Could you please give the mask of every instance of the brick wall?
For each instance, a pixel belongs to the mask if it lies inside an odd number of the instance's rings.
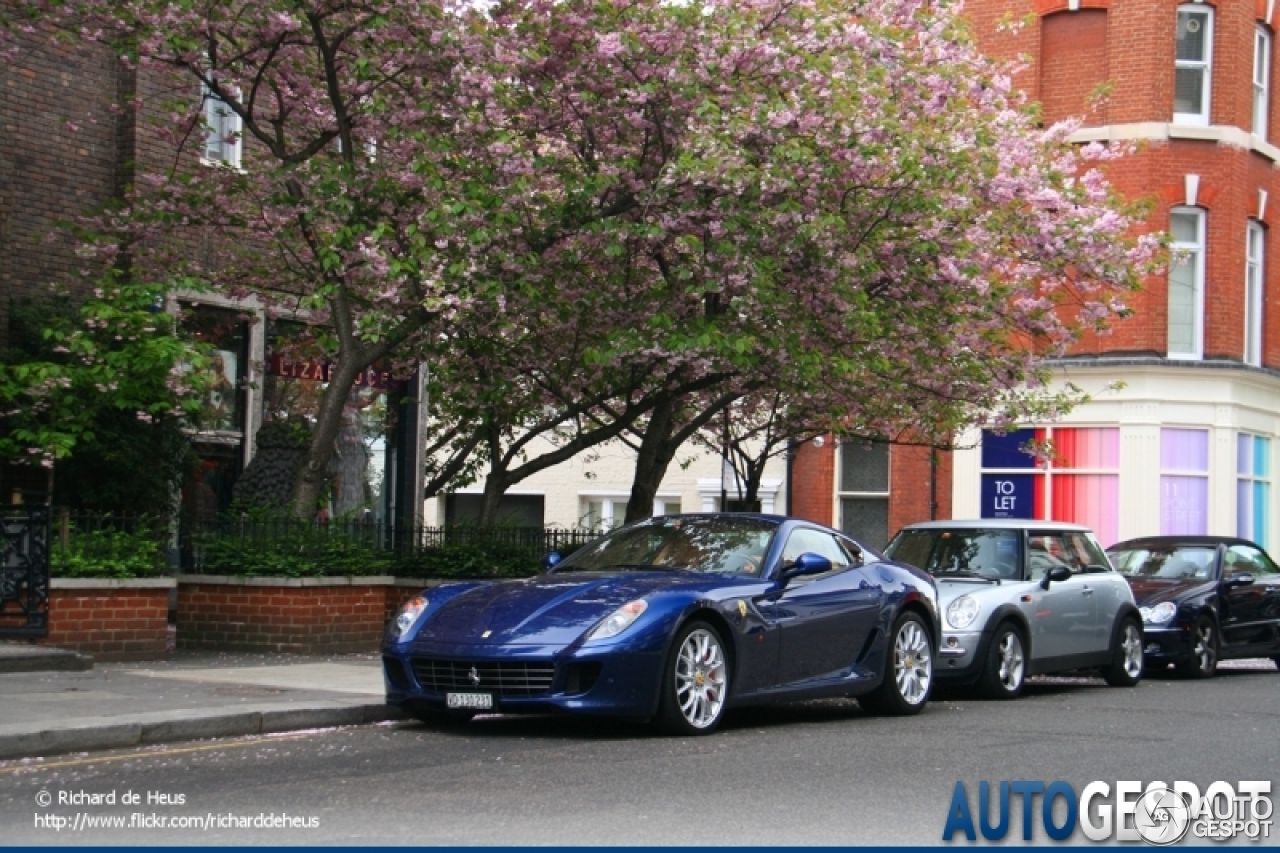
[[[178,577],[177,640],[179,648],[319,654],[376,650],[381,640],[388,609],[389,578],[304,579],[215,578],[183,575]]]
[[[835,442],[831,436],[826,436],[820,448],[812,441],[805,442],[797,448],[791,467],[791,506],[787,509],[790,515],[832,526],[835,489]]]
[[[890,536],[907,524],[938,518],[942,519],[951,518],[951,453],[942,451],[937,452],[936,466],[931,465],[931,448],[896,444],[890,450],[890,480],[891,490],[889,506],[888,531]],[[931,515],[931,499],[938,505]]]
[[[167,649],[169,599],[172,581],[162,581],[157,585],[138,587],[136,582],[86,581],[54,579],[50,590],[49,635],[38,643],[88,653],[98,660],[127,660],[161,657]]]

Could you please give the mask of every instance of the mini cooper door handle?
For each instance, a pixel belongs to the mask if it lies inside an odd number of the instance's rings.
[[[1088,587],[1084,587],[1082,591],[1082,595],[1092,595],[1094,591],[1093,589]]]

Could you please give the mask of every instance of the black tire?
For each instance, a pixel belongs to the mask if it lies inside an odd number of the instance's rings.
[[[1215,674],[1219,660],[1219,641],[1216,623],[1207,615],[1201,614],[1196,620],[1193,629],[1193,647],[1190,658],[1177,664],[1178,674],[1190,678],[1209,678]]]
[[[718,727],[723,717],[730,686],[730,666],[724,642],[718,630],[708,623],[698,619],[685,624],[677,633],[663,671],[658,718],[660,725],[670,733],[683,736],[709,734]]]
[[[1102,669],[1102,675],[1107,684],[1114,687],[1133,687],[1141,680],[1143,664],[1142,624],[1131,615],[1124,619],[1117,628],[1113,641],[1111,663]]]
[[[978,684],[980,693],[987,698],[995,700],[1014,700],[1022,693],[1025,683],[1027,659],[1026,642],[1022,631],[1010,622],[1003,622],[995,629],[988,649],[985,663]]]
[[[926,622],[916,613],[907,610],[895,621],[886,655],[882,682],[872,693],[857,697],[859,702],[869,713],[892,716],[904,716],[918,714],[927,704],[933,685],[933,648]]]

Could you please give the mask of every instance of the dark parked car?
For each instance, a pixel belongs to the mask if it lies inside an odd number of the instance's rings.
[[[940,628],[933,580],[915,568],[890,562],[836,531],[801,520],[754,514],[707,514],[661,517],[620,528],[562,560],[550,554],[544,574],[525,580],[451,583],[428,589],[405,605],[390,626],[382,649],[388,702],[428,721],[444,714],[462,718],[478,712],[564,712],[659,720],[676,733],[699,734],[715,730],[727,709],[744,705],[853,695],[869,710],[891,714],[917,714],[928,701]]]
[[[1280,569],[1263,549],[1251,541],[1229,537],[1197,536],[1159,536],[1124,541],[1107,550],[1113,565],[1127,577],[1145,622],[1145,655],[1148,665],[1165,666],[1173,663],[1181,673],[1194,677],[1212,677],[1221,659],[1269,657],[1280,666]]]

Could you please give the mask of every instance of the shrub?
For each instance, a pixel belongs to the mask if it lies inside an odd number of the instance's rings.
[[[65,539],[59,534],[55,534],[52,541],[50,567],[52,576],[74,578],[101,578],[122,579],[159,576],[167,572],[163,551],[163,537],[155,524],[143,520],[132,525],[132,529],[103,526],[87,529],[82,526],[69,525]]]

